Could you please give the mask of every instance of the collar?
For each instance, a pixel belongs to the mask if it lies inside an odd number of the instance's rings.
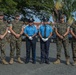
[[[29,27],[33,27],[33,25],[28,25]]]

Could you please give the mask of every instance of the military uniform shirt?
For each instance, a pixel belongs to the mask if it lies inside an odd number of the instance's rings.
[[[17,34],[21,34],[20,33],[22,30],[22,22],[20,21],[17,22],[15,21],[14,20],[10,26],[12,26],[12,30]],[[14,40],[18,40],[12,33],[11,37],[11,41],[13,38]],[[21,40],[21,37],[20,38]]]
[[[67,28],[71,28],[65,23],[58,23],[55,28],[57,28],[59,34],[63,35],[63,33],[64,35],[67,30]]]
[[[6,32],[6,28],[7,28],[5,24],[5,23],[0,21],[0,34],[2,35]]]
[[[76,35],[76,25],[74,24],[72,24],[71,29]]]
[[[72,24],[70,29],[74,32],[75,36],[76,34],[76,25],[74,24]],[[76,41],[76,39],[73,37],[72,41]]]
[[[57,29],[58,33],[63,36],[67,31],[68,27],[69,28],[71,27],[66,23],[58,23],[55,25],[55,29]],[[68,35],[67,34],[64,38],[64,40],[68,39]],[[58,36],[57,38],[59,38]]]
[[[15,33],[19,34],[21,31],[23,26],[21,21],[17,22],[13,22],[12,26],[12,30],[13,29]]]
[[[8,24],[8,27],[12,26],[12,24]]]

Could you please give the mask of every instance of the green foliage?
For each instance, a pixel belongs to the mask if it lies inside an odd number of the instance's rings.
[[[12,0],[0,0],[0,11],[3,11],[5,13],[12,14],[17,10],[16,7],[17,3]]]
[[[16,12],[20,12],[24,14],[25,15],[27,15],[27,12],[23,10],[26,6],[27,9],[29,9],[34,12],[33,14],[40,17],[40,16],[44,15],[47,16],[52,15],[53,11],[54,8],[55,10],[55,3],[58,2],[62,3],[63,5],[61,9],[64,14],[69,18],[70,15],[73,15],[71,13],[76,11],[76,0],[0,0],[0,11],[3,11],[5,13],[12,14]]]

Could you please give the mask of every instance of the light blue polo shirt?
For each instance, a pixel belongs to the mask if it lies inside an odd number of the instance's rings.
[[[53,31],[51,26],[50,25],[46,25],[46,38],[50,36],[50,35]],[[44,37],[44,33],[45,25],[41,25],[39,29],[39,31],[42,36],[43,37]]]
[[[37,30],[35,25],[29,26],[31,25],[27,25],[24,29],[24,33],[28,35],[29,36],[34,36],[32,35],[37,34]]]

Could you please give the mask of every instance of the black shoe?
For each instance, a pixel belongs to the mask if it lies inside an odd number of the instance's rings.
[[[36,61],[31,62],[34,64],[36,64]]]
[[[28,64],[30,62],[26,60],[25,63]]]
[[[40,64],[43,64],[44,62],[45,61],[40,61]]]
[[[50,62],[49,61],[45,61],[46,64],[50,64]]]

